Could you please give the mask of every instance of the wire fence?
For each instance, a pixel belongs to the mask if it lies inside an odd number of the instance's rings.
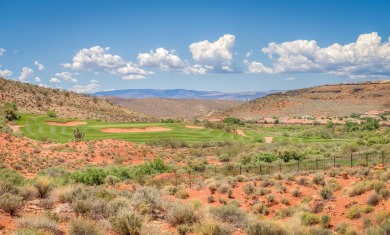
[[[302,160],[292,160],[286,163],[263,163],[251,166],[247,166],[228,164],[221,166],[211,166],[211,165],[194,169],[188,169],[182,168],[171,172],[176,176],[171,179],[167,179],[166,181],[170,181],[174,185],[187,184],[190,188],[197,182],[209,178],[219,176],[231,176],[244,175],[248,176],[271,175],[277,173],[289,173],[305,171],[327,170],[328,169],[338,167],[374,166],[382,164],[390,163],[390,157],[388,153],[382,152],[377,152],[375,153],[352,153],[348,156],[327,158],[321,158]]]

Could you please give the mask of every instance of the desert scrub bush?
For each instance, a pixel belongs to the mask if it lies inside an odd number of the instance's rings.
[[[52,118],[56,118],[57,116],[56,112],[54,111],[56,110],[48,110],[46,113],[47,116]]]
[[[368,205],[366,205],[363,210],[364,213],[372,213],[370,212],[374,211],[374,206]]]
[[[247,214],[239,208],[235,206],[231,205],[225,205],[216,208],[212,207],[209,210],[209,211],[211,215],[225,223],[231,224],[236,227],[241,227],[245,221],[246,219]]]
[[[273,205],[277,203],[274,195],[272,194],[268,194],[267,196],[266,194],[266,199],[269,206]]]
[[[51,194],[51,198],[52,196],[55,202],[64,203],[71,203],[72,201],[73,193],[75,190],[75,186],[73,185],[68,185],[64,186],[61,186],[54,189]]]
[[[290,204],[290,201],[286,198],[284,197],[283,196],[280,200],[281,203],[287,206],[291,205]]]
[[[297,187],[291,191],[291,195],[294,197],[301,197],[302,196],[302,192],[301,194],[299,187]]]
[[[366,204],[371,206],[375,206],[379,203],[380,199],[380,196],[376,193],[372,193],[368,198],[366,202]]]
[[[121,196],[120,196],[110,200],[107,204],[107,209],[106,207],[107,212],[109,215],[113,215],[117,213],[122,210],[132,210],[132,208],[130,200],[128,198]]]
[[[62,235],[63,233],[57,224],[57,222],[47,217],[43,216],[29,216],[27,217],[23,217],[17,220],[16,224],[18,229],[26,229],[31,230],[35,232],[42,232],[42,234],[47,234]]]
[[[390,220],[390,212],[385,210],[380,210],[382,211],[378,211],[375,216],[375,220],[377,224],[380,224],[386,221]]]
[[[370,226],[368,229],[366,234],[369,235],[385,235],[390,234],[390,221],[386,221],[386,222],[376,226]]]
[[[284,218],[293,216],[296,210],[295,208],[291,207],[285,207],[287,208],[283,208],[279,210],[275,211],[275,215],[276,219],[284,219]]]
[[[301,216],[301,224],[303,225],[307,225],[305,226],[317,224],[320,222],[320,218],[319,215],[314,214],[307,212],[303,212]]]
[[[229,190],[231,190],[231,188],[230,184],[226,183],[224,183],[220,185],[217,190],[219,192],[217,193],[223,194],[228,193]]]
[[[53,188],[52,179],[46,176],[41,176],[37,178],[34,184],[34,187],[37,189],[38,197],[42,198],[46,198],[52,190]]]
[[[95,222],[91,220],[87,219],[80,217],[82,218],[76,218],[72,220],[69,224],[69,234],[72,235],[101,235],[105,234],[102,228]]]
[[[249,235],[287,235],[291,233],[285,229],[281,224],[268,220],[263,220],[251,219],[245,224],[244,231]]]
[[[37,192],[36,188],[32,185],[24,185],[18,188],[19,193],[20,197],[21,195],[25,201],[28,201],[33,199],[37,196]]]
[[[110,222],[113,230],[118,233],[122,235],[141,235],[142,223],[143,218],[133,212],[128,210],[121,210],[115,215],[110,218]]]
[[[340,183],[335,179],[328,179],[330,180],[326,181],[325,186],[329,188],[334,192],[340,190],[342,187]]]
[[[256,214],[260,214],[267,215],[269,214],[269,210],[267,206],[262,202],[257,202],[257,203],[253,205],[251,209],[252,209],[252,211]]]
[[[233,227],[228,224],[227,224],[212,220],[209,220],[194,227],[194,230],[195,234],[210,235],[229,235],[233,233],[234,229]]]
[[[275,186],[275,192],[280,193],[286,193],[287,191],[287,187],[285,186],[280,182],[278,182]]]
[[[213,196],[211,195],[210,194],[207,198],[207,202],[210,203],[216,202],[215,201],[215,200]]]
[[[169,186],[165,186],[162,190],[163,193],[169,195],[175,195],[175,194],[178,190],[178,188],[177,187],[172,185],[167,185]]]
[[[362,209],[357,205],[354,205],[352,206],[347,210],[346,217],[350,219],[357,219],[361,217],[361,213]]]
[[[186,199],[190,197],[189,193],[184,189],[182,189],[180,190],[175,193],[175,197],[182,199]]]
[[[191,206],[185,204],[174,202],[169,206],[168,211],[166,216],[166,220],[173,226],[184,224],[192,224],[197,222],[198,218],[194,212]]]
[[[324,177],[323,173],[322,173],[316,172],[318,173],[315,173],[313,177],[312,182],[317,185],[323,185],[325,184]]]
[[[159,190],[154,187],[147,186],[143,186],[136,189],[131,198],[132,201],[135,205],[138,211],[142,214],[149,214],[154,215],[155,212],[162,209],[162,205],[161,194]]]
[[[328,187],[323,187],[320,191],[320,195],[323,200],[327,201],[331,199],[332,199],[333,195],[333,193],[332,189],[331,189]]]
[[[19,185],[23,184],[24,180],[24,177],[20,174],[17,171],[6,168],[0,170],[0,181],[3,181],[9,183],[13,185]]]
[[[10,214],[10,216],[14,216],[16,213],[18,211],[23,207],[24,203],[24,201],[22,197],[18,195],[14,195],[7,192],[1,195],[0,196],[0,209],[2,209],[6,212]]]
[[[371,182],[367,181],[361,181],[354,185],[349,189],[348,194],[351,198],[352,197],[360,195],[369,190],[373,187],[372,186]]]
[[[218,187],[216,183],[217,182],[210,182],[207,186],[207,187],[209,190],[211,194],[213,194],[217,191]]]
[[[307,178],[305,177],[299,177],[296,181],[296,182],[298,185],[302,185],[303,186],[308,185],[309,182]]]
[[[237,177],[236,175],[236,180],[239,182],[247,182],[248,180],[248,178],[246,176],[242,175],[238,175]]]
[[[271,193],[272,191],[269,189],[268,189],[261,187],[261,188],[257,190],[256,195],[261,196],[263,196]]]
[[[242,190],[245,194],[249,195],[253,193],[254,193],[255,189],[255,188],[252,183],[247,183],[242,186]]]
[[[193,232],[193,227],[189,225],[185,224],[182,224],[177,226],[177,230],[179,235],[186,235],[192,232]]]
[[[107,177],[106,175],[105,182],[105,183],[112,186],[120,182],[120,178],[116,177],[118,176],[109,175]]]
[[[345,222],[341,222],[337,227],[336,230],[339,234],[345,234],[352,235],[356,235],[356,231],[354,230],[353,229],[349,224]]]
[[[332,168],[328,171],[328,175],[331,177],[335,177],[340,175],[341,170],[338,168]]]
[[[331,220],[331,216],[326,214],[324,215],[322,215],[320,221],[320,223],[321,227],[326,228],[328,228],[330,225]]]

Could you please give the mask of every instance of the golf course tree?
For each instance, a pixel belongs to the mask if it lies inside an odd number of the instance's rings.
[[[14,103],[9,102],[5,102],[1,108],[1,115],[2,115],[7,119],[5,120],[11,121],[20,119],[19,118],[19,116],[17,114],[18,109],[16,104]]]
[[[77,126],[73,131],[73,137],[74,135],[73,141],[75,142],[79,142],[84,138],[85,132],[83,132],[79,131],[79,127]]]

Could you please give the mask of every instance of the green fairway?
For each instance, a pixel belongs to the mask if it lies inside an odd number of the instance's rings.
[[[219,141],[253,141],[262,137],[259,133],[249,131],[245,131],[246,137],[231,133],[228,133],[219,129],[211,129],[207,128],[203,129],[195,129],[187,128],[179,123],[111,123],[96,121],[85,121],[87,124],[79,126],[80,130],[86,133],[84,139],[88,140],[105,139],[119,139],[134,142],[144,143],[150,141],[165,139],[170,139],[181,140],[189,142],[193,142],[210,141],[214,142]],[[24,135],[32,139],[39,140],[50,140],[63,143],[71,141],[73,136],[72,132],[75,127],[63,126],[54,126],[47,124],[47,121],[60,121],[64,122],[69,121],[76,121],[74,120],[66,120],[50,118],[45,116],[22,114],[22,117],[19,123],[22,127],[20,129]],[[104,133],[99,130],[103,128],[144,128],[147,127],[163,127],[173,129],[169,131],[137,133]]]

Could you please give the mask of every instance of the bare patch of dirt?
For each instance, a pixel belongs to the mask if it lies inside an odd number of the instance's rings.
[[[235,130],[235,133],[241,136],[246,137],[248,136],[241,130]]]
[[[146,127],[144,128],[104,128],[100,129],[101,132],[110,133],[136,133],[153,132],[157,132],[170,131],[173,129],[161,127]]]
[[[9,125],[9,126],[13,132],[18,132],[21,126],[19,125]]]
[[[84,125],[88,123],[86,122],[79,122],[75,121],[65,122],[61,122],[50,121],[46,122],[46,123],[53,126],[73,126]]]
[[[266,143],[272,143],[273,141],[273,137],[264,137]]]

